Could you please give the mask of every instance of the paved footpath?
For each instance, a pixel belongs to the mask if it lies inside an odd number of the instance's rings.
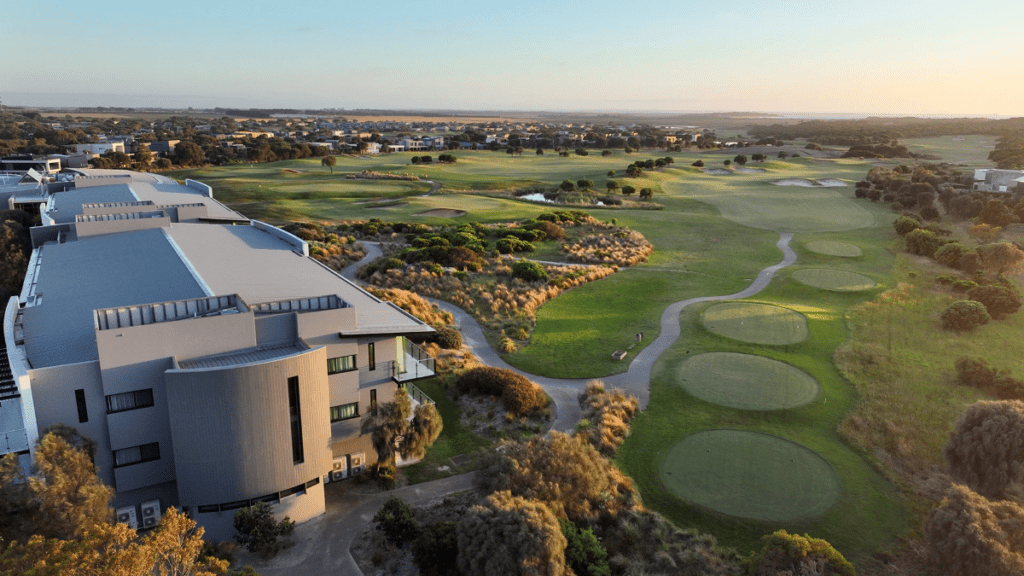
[[[411,503],[418,503],[472,487],[473,474],[469,473],[404,488],[387,493],[360,494],[357,487],[347,483],[327,485],[327,514],[296,529],[298,545],[269,565],[258,570],[266,576],[293,574],[361,574],[349,551],[352,542],[387,498],[396,495]],[[696,303],[746,298],[757,294],[767,286],[777,271],[794,263],[798,257],[789,245],[793,233],[781,233],[776,246],[783,252],[783,259],[777,264],[765,268],[747,288],[733,294],[692,298],[669,305],[661,315],[659,336],[632,359],[626,372],[601,378],[609,388],[617,387],[638,397],[642,408],[646,409],[650,396],[650,376],[655,361],[677,341],[681,332],[679,319],[681,311],[688,306]],[[488,343],[479,324],[465,311],[447,302],[430,299],[442,309],[451,313],[465,343],[484,365],[510,369],[535,381],[552,397],[556,408],[552,429],[567,432],[573,432],[581,413],[577,398],[588,379],[557,379],[529,374],[508,365]],[[378,243],[362,242],[369,252],[366,257],[342,271],[342,275],[356,282],[355,273],[360,266],[380,256],[382,252]]]

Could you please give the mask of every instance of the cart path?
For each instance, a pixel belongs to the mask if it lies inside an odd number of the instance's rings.
[[[512,370],[538,383],[551,397],[555,404],[555,417],[552,428],[564,432],[572,432],[579,420],[581,411],[577,399],[587,381],[601,379],[609,388],[616,387],[638,397],[642,409],[646,409],[650,396],[650,380],[654,362],[677,341],[681,333],[680,314],[687,306],[699,303],[747,298],[761,292],[770,282],[779,270],[794,263],[798,257],[789,244],[794,233],[781,231],[776,245],[784,255],[779,263],[763,269],[748,287],[736,293],[725,295],[696,297],[673,303],[666,307],[660,318],[660,334],[632,359],[626,372],[604,377],[571,379],[559,379],[529,374],[506,363],[488,343],[481,327],[473,317],[450,302],[427,298],[441,309],[451,313],[467,347],[486,365]],[[378,244],[362,242],[368,249],[367,257],[343,270],[342,275],[356,282],[355,271],[362,265],[380,256],[381,250]]]

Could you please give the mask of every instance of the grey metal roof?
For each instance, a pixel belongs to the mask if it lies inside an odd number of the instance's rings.
[[[202,369],[234,366],[264,362],[308,351],[308,348],[296,343],[284,346],[261,348],[254,348],[243,351],[192,359],[179,362],[178,369]]]
[[[23,309],[26,351],[32,367],[41,367],[96,360],[98,356],[95,340],[95,324],[93,311],[97,309],[202,297],[205,293],[176,252],[160,228],[91,237],[64,244],[48,244],[39,249],[41,259],[35,293],[42,303]]]
[[[358,331],[368,333],[405,333],[431,330],[425,324],[398,308],[375,298],[314,260],[296,253],[291,245],[278,238],[251,226],[187,224],[171,224],[168,232],[199,275],[214,294],[238,294],[253,308],[262,303],[335,294],[357,308]]]
[[[133,193],[130,187],[124,183],[115,185],[101,186],[71,190],[66,192],[60,192],[52,195],[52,208],[47,214],[58,223],[74,223],[77,216],[83,214],[83,204],[134,202],[140,200]]]

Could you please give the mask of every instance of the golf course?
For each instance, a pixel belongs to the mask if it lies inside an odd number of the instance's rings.
[[[679,312],[680,337],[652,363],[648,403],[616,457],[616,463],[634,480],[646,505],[681,525],[707,532],[744,554],[758,546],[760,537],[781,528],[826,539],[854,562],[898,546],[910,527],[908,508],[898,489],[878,472],[868,454],[843,442],[836,429],[858,401],[854,388],[833,365],[833,353],[850,337],[845,317],[851,308],[893,287],[891,243],[893,212],[886,206],[855,199],[853,186],[871,167],[866,161],[799,157],[752,163],[742,171],[717,169],[715,174],[690,165],[698,158],[713,167],[732,155],[674,151],[672,165],[631,178],[623,174],[630,162],[667,155],[663,150],[625,154],[621,149],[607,156],[508,155],[502,152],[457,152],[454,165],[412,165],[406,153],[369,157],[340,157],[332,172],[311,160],[200,169],[170,174],[210,183],[219,199],[247,216],[278,222],[293,220],[335,221],[371,219],[438,224],[523,220],[551,210],[553,205],[520,200],[508,192],[588,179],[601,191],[609,180],[654,191],[647,210],[570,205],[642,233],[656,249],[647,262],[565,292],[539,309],[530,344],[501,358],[524,372],[552,378],[603,378],[622,373],[660,335],[662,314],[670,305],[693,298],[734,294],[750,286],[761,270],[780,261],[779,233],[791,233],[796,262],[779,270],[763,290],[743,300],[693,303]],[[365,180],[345,177],[364,170],[422,177],[418,180]],[[624,361],[610,359],[615,350],[630,350]]]

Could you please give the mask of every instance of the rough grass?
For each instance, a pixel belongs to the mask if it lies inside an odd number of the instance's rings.
[[[703,400],[719,405],[748,410],[774,410],[797,407],[812,401],[818,394],[819,386],[812,376],[796,368],[775,360],[758,356],[725,352],[717,352],[696,355],[691,357],[680,365],[678,375],[680,385],[690,393]]]
[[[793,272],[792,277],[799,282],[812,287],[836,291],[860,291],[869,290],[877,286],[877,282],[871,278],[854,272],[825,269],[801,269]]]
[[[661,466],[661,478],[668,488],[687,500],[709,509],[733,516],[772,522],[819,516],[835,504],[840,492],[839,480],[829,463],[813,451],[796,443],[771,435],[739,430],[709,430],[688,436],[669,450]]]
[[[994,168],[994,164],[988,160],[988,153],[995,147],[996,137],[989,135],[963,135],[961,136],[946,136],[930,138],[921,138],[901,139],[901,143],[907,146],[912,152],[938,156],[941,160],[932,160],[928,162],[938,162],[943,161],[955,164],[966,169],[975,168]]]
[[[860,257],[863,253],[859,247],[848,243],[820,240],[809,242],[805,245],[806,249],[819,254],[842,257]]]
[[[806,318],[798,312],[782,307],[765,304],[742,302],[728,302],[709,306],[700,318],[706,329],[716,334],[748,343],[782,345],[798,343],[806,339],[808,335]]]

